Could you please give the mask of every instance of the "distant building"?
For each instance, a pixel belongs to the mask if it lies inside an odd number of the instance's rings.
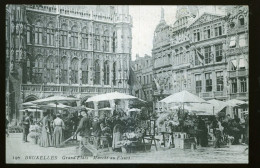
[[[136,85],[134,88],[134,96],[135,96],[146,101],[152,101],[153,99],[153,87],[152,89],[153,83],[153,75],[152,66],[153,68],[152,57],[147,55],[146,55],[143,57],[139,57],[139,55],[137,55],[135,61],[132,61],[132,66],[137,80]]]
[[[127,83],[131,58],[132,38],[132,18],[129,14],[128,6],[111,6],[91,5],[87,6],[81,5],[6,5],[6,12],[6,77],[7,89],[6,87],[8,114],[10,118],[19,119],[21,114],[18,112],[21,107],[21,103],[47,97],[53,95],[73,96],[81,99],[83,104],[88,97],[101,93],[116,91],[129,93],[129,87]]]

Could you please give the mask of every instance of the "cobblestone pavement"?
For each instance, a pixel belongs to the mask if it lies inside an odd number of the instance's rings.
[[[71,146],[67,146],[63,148],[56,148],[52,147],[46,148],[41,147],[33,143],[33,141],[29,139],[30,142],[26,143],[22,143],[22,134],[18,133],[14,133],[6,138],[6,162],[9,163],[248,163],[248,151],[244,152],[247,146],[241,145],[233,145],[229,147],[221,148],[205,147],[207,148],[198,148],[193,151],[189,149],[185,150],[172,148],[170,149],[159,147],[157,152],[153,146],[150,152],[146,152],[130,153],[124,154],[120,152],[110,152],[105,149],[100,153],[99,152],[98,157],[84,157],[86,158],[77,157],[76,145]]]

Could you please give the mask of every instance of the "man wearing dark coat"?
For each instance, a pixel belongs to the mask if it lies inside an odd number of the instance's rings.
[[[90,143],[91,131],[90,127],[91,129],[92,124],[87,114],[87,111],[82,109],[81,114],[84,117],[82,118],[81,119],[79,125],[74,135],[75,136],[78,134],[76,133],[80,133],[81,139],[79,148],[81,157],[82,156],[96,156],[97,154],[97,149]]]
[[[27,139],[28,133],[29,135],[30,122],[30,118],[28,110],[25,111],[25,116],[24,116],[22,121],[23,129],[23,142],[28,142]]]

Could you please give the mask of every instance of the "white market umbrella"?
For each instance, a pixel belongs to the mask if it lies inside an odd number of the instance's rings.
[[[38,109],[29,109],[31,108],[28,109],[18,110],[24,112],[26,111],[31,112],[43,112],[43,110],[38,110],[40,109],[36,110]]]
[[[128,110],[130,112],[140,112],[141,110],[137,108],[133,108]]]
[[[207,102],[214,106],[214,111],[217,113],[221,111],[223,109],[229,105],[225,102],[219,100],[213,99],[212,100],[208,100]]]
[[[97,95],[92,97],[88,98],[86,102],[89,102],[94,101],[92,102],[106,101],[118,99],[138,99],[138,98],[133,96],[122,93],[116,92],[111,92],[113,93],[109,93]]]
[[[21,104],[24,106],[31,106],[36,105],[34,103],[30,102],[26,102]]]
[[[208,103],[205,100],[185,90],[182,91],[177,93],[175,93],[161,100],[160,102],[169,103]]]
[[[37,100],[35,101],[30,102],[33,103],[38,104],[42,104],[55,103],[56,105],[56,113],[57,111],[57,107],[58,103],[62,103],[71,102],[77,101],[80,99],[75,98],[60,96],[51,96],[53,97],[49,97]]]
[[[240,100],[235,99],[231,99],[231,100],[226,101],[227,105],[232,107],[236,107],[242,105],[249,104],[247,102]]]
[[[55,109],[55,108],[63,110],[66,109],[70,108],[71,106],[64,105],[62,104],[58,104],[50,103],[46,105],[42,105],[41,108],[51,109]]]
[[[112,108],[108,107],[104,107],[106,108],[98,109],[99,110],[104,111],[108,110],[112,110]]]
[[[175,93],[161,100],[160,102],[166,103],[170,104],[168,103],[181,103],[183,106],[183,112],[184,110],[184,104],[187,103],[205,103],[210,104],[201,98],[185,90],[182,91],[177,93]]]

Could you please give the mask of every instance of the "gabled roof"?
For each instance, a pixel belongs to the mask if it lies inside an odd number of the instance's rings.
[[[204,12],[206,13],[204,13],[193,20],[188,26],[189,27],[195,26],[196,25],[200,25],[198,24],[209,22],[216,19],[224,17],[224,15],[215,14]]]

